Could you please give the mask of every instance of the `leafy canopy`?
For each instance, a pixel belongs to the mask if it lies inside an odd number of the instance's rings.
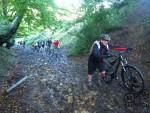
[[[82,10],[84,12],[84,16],[80,17],[82,18],[77,19],[76,23],[82,23],[81,28],[77,33],[76,36],[76,42],[74,46],[71,50],[70,53],[73,55],[81,54],[86,53],[88,52],[94,40],[98,39],[100,34],[106,32],[104,33],[108,33],[111,32],[109,31],[114,29],[123,27],[125,24],[125,20],[127,16],[127,15],[132,8],[133,6],[133,4],[131,4],[131,0],[125,0],[122,2],[118,2],[114,0],[110,0],[112,4],[110,8],[105,8],[105,6],[101,4],[104,2],[101,0],[85,0],[85,4],[83,5]]]
[[[2,9],[4,10],[0,10],[0,21],[2,22],[7,21],[7,23],[11,22],[14,18],[16,15],[20,14],[24,15],[20,26],[19,29],[18,34],[23,35],[27,34],[26,35],[30,34],[30,31],[37,31],[47,27],[52,29],[56,28],[59,24],[60,23],[56,18],[55,14],[57,10],[57,8],[53,0],[2,0],[0,3],[0,7],[6,6]],[[5,16],[4,13],[4,12],[6,12]]]

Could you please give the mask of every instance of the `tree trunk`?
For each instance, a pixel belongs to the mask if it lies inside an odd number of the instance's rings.
[[[24,15],[24,13],[17,15],[12,22],[9,27],[8,31],[4,34],[0,34],[0,45],[1,47],[4,43],[8,43],[7,45],[11,45],[9,44],[11,42],[9,42],[10,40],[17,31],[18,28]],[[8,46],[7,48],[9,48]]]
[[[3,16],[6,17],[7,17],[7,4],[8,4],[7,0],[2,0],[2,4]]]

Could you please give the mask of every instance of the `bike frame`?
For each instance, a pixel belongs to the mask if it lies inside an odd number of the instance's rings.
[[[119,55],[114,61],[110,62],[110,63],[112,67],[113,68],[116,63],[117,63],[116,67],[113,71],[115,75],[117,74],[118,70],[118,69],[121,63],[122,69],[126,70],[125,69],[124,66],[128,64],[127,60],[121,55]]]
[[[125,54],[130,52],[132,50],[128,50],[126,51],[122,51],[118,53],[120,54],[109,53],[109,55],[113,57],[114,55],[115,59],[113,61],[109,61],[109,62],[104,60],[109,67],[108,68],[107,72],[109,76],[104,77],[103,79],[106,83],[110,83],[113,79],[117,77],[117,74],[119,66],[121,65],[121,78],[125,87],[129,90],[132,91],[130,90],[134,90],[135,92],[139,92],[143,91],[144,87],[144,82],[142,74],[138,68],[135,68],[137,67],[130,64],[129,65],[124,55]],[[139,76],[141,80],[141,82],[138,81],[135,75],[135,77],[134,78],[132,70],[133,70],[137,73],[135,74],[138,74],[138,78]],[[137,88],[141,88],[138,91],[137,90]],[[110,69],[110,74],[109,72]],[[113,70],[113,74],[112,72]],[[138,84],[139,83],[141,84]]]

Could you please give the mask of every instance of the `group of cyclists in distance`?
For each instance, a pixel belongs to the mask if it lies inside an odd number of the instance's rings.
[[[58,40],[52,40],[52,38],[49,38],[47,39],[35,41],[32,42],[30,46],[26,44],[26,41],[19,41],[15,43],[14,47],[18,48],[19,49],[28,49],[26,48],[30,49],[29,48],[35,52],[39,53],[43,55],[49,54],[49,53],[52,49],[54,52],[54,48],[55,50],[59,50],[57,49],[60,48],[60,41]]]
[[[16,43],[16,47],[19,48],[25,48],[26,43],[24,42],[26,41],[19,41]],[[15,42],[14,41],[14,43],[15,43]]]
[[[56,49],[60,47],[60,41],[58,40],[51,41],[53,40],[50,38],[46,40],[40,40],[38,41],[34,42],[33,41],[32,48],[34,51],[42,53],[45,52],[47,53],[51,48],[55,48]]]

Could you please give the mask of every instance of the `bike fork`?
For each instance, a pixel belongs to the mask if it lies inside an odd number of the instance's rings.
[[[127,77],[129,81],[132,81],[133,77],[132,79],[132,75],[129,69],[125,69],[125,67],[123,67],[124,72],[125,72]]]

